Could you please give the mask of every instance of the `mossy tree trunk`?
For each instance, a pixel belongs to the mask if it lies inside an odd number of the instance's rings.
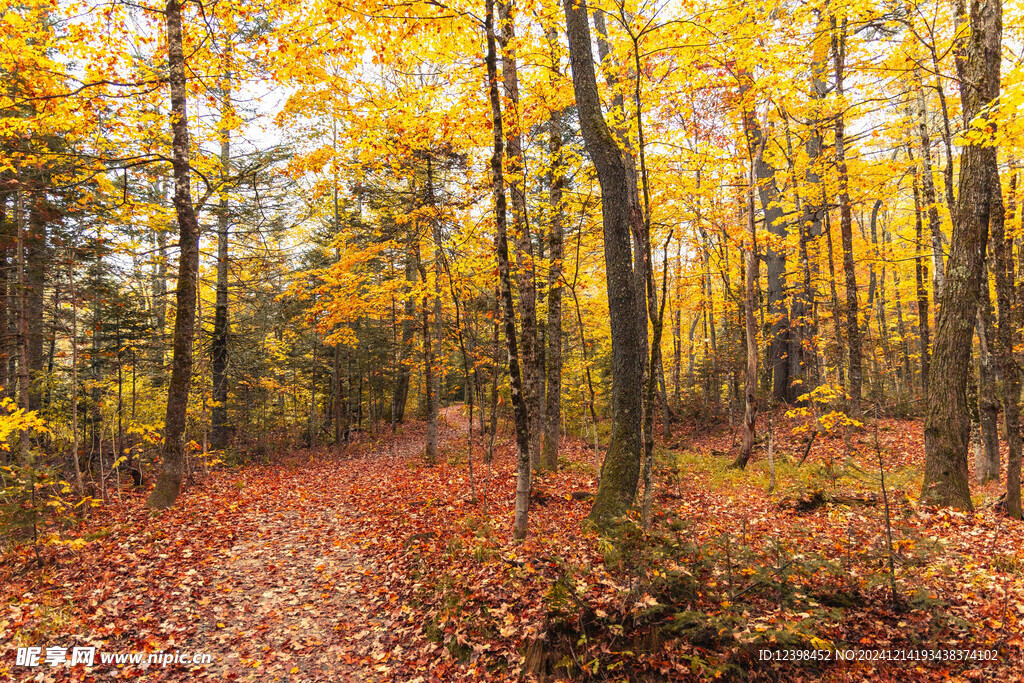
[[[972,510],[968,478],[968,447],[970,420],[966,388],[971,365],[970,358],[990,221],[992,214],[992,184],[998,173],[996,148],[978,143],[966,145],[961,158],[958,196],[940,308],[938,312],[934,350],[928,391],[924,435],[926,458],[922,497],[936,504]],[[1002,8],[1000,0],[970,0],[970,31],[960,41],[956,62],[964,121],[973,122],[999,95],[1002,33]]]
[[[646,304],[642,287],[645,281],[635,273],[630,233],[641,230],[642,216],[634,183],[632,192],[625,158],[602,113],[594,67],[586,5],[576,0],[565,0],[564,5],[574,88],[581,126],[587,151],[596,169],[602,195],[602,219],[610,325],[612,332],[612,394],[613,428],[590,518],[598,527],[607,527],[614,518],[626,512],[635,499],[641,466],[642,414],[642,392],[645,360],[646,318],[636,315]]]

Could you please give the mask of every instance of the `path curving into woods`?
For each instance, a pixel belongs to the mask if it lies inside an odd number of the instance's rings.
[[[353,446],[348,456],[312,457],[307,452],[284,457],[282,465],[263,475],[260,484],[276,491],[245,512],[239,522],[248,530],[208,568],[203,578],[213,590],[194,635],[187,640],[181,651],[211,652],[215,662],[196,672],[198,679],[273,680],[278,677],[294,681],[378,681],[387,677],[399,637],[391,613],[377,607],[390,601],[381,588],[380,579],[388,570],[378,555],[362,550],[379,532],[377,521],[363,515],[349,503],[351,494],[370,485],[348,459],[375,460],[387,467],[400,467],[423,450],[422,425],[404,427],[402,433],[375,443],[367,436]],[[459,405],[441,409],[439,436],[442,448],[463,446],[468,422]]]

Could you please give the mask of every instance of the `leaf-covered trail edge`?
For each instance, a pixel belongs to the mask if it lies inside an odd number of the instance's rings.
[[[26,670],[13,668],[13,645],[92,645],[111,652],[209,652],[215,661],[208,666],[49,668],[31,670],[37,680],[98,680],[112,677],[152,680],[432,681],[516,679],[522,675],[524,643],[545,631],[545,595],[570,566],[587,570],[575,578],[579,599],[602,613],[615,611],[630,586],[604,567],[597,538],[581,527],[590,504],[570,494],[594,487],[592,452],[567,440],[562,471],[538,478],[529,538],[522,546],[511,543],[515,459],[511,444],[500,438],[493,467],[482,466],[475,451],[477,501],[472,501],[465,457],[465,418],[449,408],[440,463],[428,467],[421,461],[422,425],[407,424],[398,435],[363,435],[340,456],[325,450],[276,454],[271,465],[220,470],[200,485],[189,487],[175,509],[153,516],[142,507],[143,494],[125,493],[73,532],[87,541],[81,551],[68,550],[41,571],[12,573],[18,558],[8,558],[0,617],[0,643],[11,644],[0,663],[0,678],[23,681]],[[1020,657],[1024,594],[1019,563],[1008,567],[1004,558],[1021,557],[1020,529],[986,509],[973,515],[919,508],[911,501],[896,500],[893,509],[919,536],[943,538],[941,562],[921,580],[948,602],[950,612],[972,624],[977,642],[948,642],[948,647],[982,647],[998,640],[1011,656]],[[695,540],[713,543],[725,533],[780,541],[802,550],[840,553],[853,519],[860,544],[877,547],[881,532],[878,510],[850,512],[829,507],[799,515],[763,493],[764,463],[760,457],[746,475],[715,476],[713,467],[685,472],[663,466],[659,471],[659,514],[690,519]],[[836,665],[812,675],[838,681],[897,677],[914,680],[1011,680],[1018,663],[1005,660],[980,669],[968,663],[921,667],[874,664]],[[851,611],[842,637],[863,647],[898,647],[901,629],[915,616],[886,614],[882,586],[867,594],[862,612]],[[685,660],[702,650],[691,643],[673,642],[661,652],[637,658],[652,674],[676,681],[697,678]],[[894,467],[919,460],[918,446],[904,446],[906,425],[894,424],[883,433]],[[727,435],[682,440],[703,460],[712,464]],[[781,612],[754,615],[746,631],[793,617]],[[809,464],[837,445],[824,438]]]

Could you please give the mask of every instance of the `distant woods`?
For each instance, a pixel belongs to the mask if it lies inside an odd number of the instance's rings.
[[[278,448],[343,448],[359,431],[401,430],[412,420],[425,422],[423,459],[451,458],[438,434],[442,406],[473,406],[474,458],[494,458],[496,440],[512,437],[519,460],[516,537],[526,536],[533,473],[558,469],[558,444],[567,435],[583,438],[596,456],[593,521],[601,526],[629,510],[647,486],[657,441],[682,422],[723,422],[742,432],[735,466],[756,457],[760,413],[774,405],[810,406],[864,420],[877,413],[923,418],[927,459],[923,497],[938,503],[970,508],[969,456],[979,480],[1006,479],[1006,510],[1020,517],[1020,363],[1024,228],[1018,173],[1022,127],[1015,114],[1022,67],[1001,49],[1020,29],[1004,25],[999,2],[939,3],[778,6],[773,9],[707,5],[693,18],[671,4],[479,3],[308,8],[285,2],[235,10],[170,1],[157,11],[125,4],[73,16],[47,3],[23,3],[0,14],[6,50],[0,57],[0,382],[5,396],[5,466],[50,468],[80,491],[129,469],[157,482],[149,505],[172,506],[182,485],[218,460],[262,459]]]

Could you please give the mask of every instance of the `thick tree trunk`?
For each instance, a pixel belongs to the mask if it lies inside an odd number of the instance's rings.
[[[176,294],[176,309],[171,376],[169,384],[164,433],[163,460],[160,476],[146,503],[150,508],[165,508],[173,505],[179,495],[185,463],[184,437],[188,399],[193,366],[193,340],[197,291],[199,225],[190,193],[189,139],[181,6],[178,0],[167,0],[166,11],[169,79],[171,95],[172,164],[175,190],[173,201],[178,222],[180,255]]]
[[[995,147],[972,144],[965,147],[961,159],[959,191],[934,348],[932,372],[927,393],[928,405],[924,430],[926,458],[922,497],[935,503],[966,509],[972,509],[968,480],[967,453],[970,424],[966,393],[972,340],[992,208],[992,182],[998,171]],[[957,56],[957,71],[961,86],[962,108],[965,122],[972,122],[999,95],[1002,33],[1002,8],[999,0],[970,0],[970,34],[962,39]]]
[[[610,42],[603,9],[594,8],[592,13],[596,35],[594,37],[598,49],[599,63],[604,69],[605,80],[612,95],[609,111],[610,116],[606,123],[621,153],[627,178],[627,199],[635,214],[631,219],[634,288],[637,294],[636,312],[641,328],[641,363],[644,376],[648,373],[649,354],[647,328],[649,299],[646,295],[646,268],[643,257],[647,250],[646,242],[649,231],[644,228],[645,205],[641,204],[638,188],[642,181],[636,165],[635,153],[627,120],[631,116],[625,106],[625,95],[632,81],[635,98],[637,80],[628,78],[631,70],[621,68],[617,61]]]
[[[623,151],[616,142],[602,114],[594,68],[586,6],[574,0],[565,0],[564,7],[577,106],[587,151],[596,169],[602,193],[602,216],[610,324],[612,333],[612,393],[613,431],[590,518],[598,526],[607,526],[614,518],[624,514],[635,499],[641,464],[642,398],[646,316],[638,317],[637,313],[645,303],[633,265],[631,234],[638,231],[642,218],[640,208],[635,200],[636,190],[630,191],[630,179]]]
[[[522,541],[527,533],[529,501],[531,487],[531,469],[528,409],[524,398],[515,323],[515,308],[512,296],[507,237],[506,216],[507,211],[502,163],[504,138],[500,100],[498,91],[496,45],[494,27],[494,0],[487,0],[485,22],[487,50],[486,64],[493,133],[493,153],[491,159],[492,190],[495,204],[496,242],[501,301],[504,325],[518,456],[513,538]]]

